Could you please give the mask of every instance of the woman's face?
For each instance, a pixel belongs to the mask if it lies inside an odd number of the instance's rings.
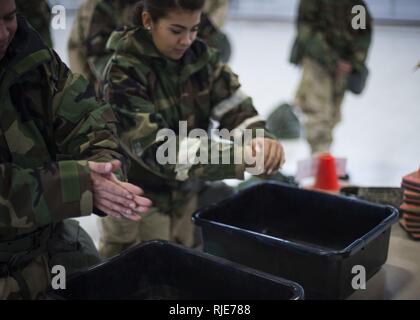
[[[12,41],[17,30],[16,7],[14,0],[0,0],[0,61],[4,57],[11,42]]]
[[[166,57],[175,60],[181,59],[187,50],[192,44],[196,38],[201,18],[202,10],[194,11],[177,10],[169,13],[166,17],[158,19],[156,22],[153,22],[148,12],[143,13],[142,17],[145,28],[150,30],[154,43],[159,52]]]

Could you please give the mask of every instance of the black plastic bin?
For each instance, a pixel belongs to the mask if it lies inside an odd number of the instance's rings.
[[[352,274],[353,267],[361,265],[366,269],[366,280],[373,276],[385,262],[387,258],[391,227],[398,219],[398,211],[390,206],[375,205],[361,200],[304,190],[275,183],[267,183],[253,186],[218,204],[206,208],[194,214],[193,218],[196,224],[202,227],[204,251],[296,282],[303,286],[306,299],[344,299],[353,292],[352,280],[357,274]]]
[[[299,300],[304,298],[303,288],[295,283],[216,257],[170,243],[161,241],[152,241],[132,248],[121,254],[89,270],[76,274],[68,279],[66,290],[50,291],[50,297],[67,300],[114,299],[145,300],[197,300],[212,299],[221,300],[225,299],[254,300],[260,299],[275,300]]]

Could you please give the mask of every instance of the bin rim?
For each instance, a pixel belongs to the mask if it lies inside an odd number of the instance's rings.
[[[227,268],[239,270],[245,273],[251,274],[261,278],[263,278],[271,282],[288,287],[292,291],[293,295],[289,300],[303,300],[305,296],[303,287],[299,283],[262,271],[231,261],[221,257],[215,256],[211,254],[188,248],[170,241],[162,240],[150,240],[134,246],[124,251],[118,255],[104,260],[97,264],[88,268],[76,272],[70,275],[67,280],[68,281],[87,273],[99,270],[105,267],[109,264],[120,259],[130,255],[131,253],[144,247],[153,246],[167,247],[174,248],[181,251],[192,253],[200,258],[205,259],[215,264],[222,265]],[[54,293],[54,297],[60,298],[60,296]]]
[[[225,266],[236,269],[239,269],[246,272],[260,277],[265,278],[270,281],[287,286],[293,289],[293,296],[290,300],[297,300],[304,299],[304,290],[302,286],[298,283],[294,281],[262,271],[255,269],[233,261],[217,256],[207,253],[193,250],[174,243],[168,243],[174,246],[193,252],[197,255],[201,257],[212,261],[215,263],[221,263]]]
[[[329,195],[347,200],[383,208],[392,213],[366,234],[355,240],[345,248],[338,250],[325,250],[297,243],[284,239],[277,238],[272,236],[218,222],[212,221],[203,217],[207,211],[212,210],[217,205],[211,205],[198,210],[192,216],[193,223],[199,226],[208,226],[220,230],[229,229],[246,236],[252,235],[255,239],[277,245],[286,246],[290,249],[297,252],[314,254],[330,258],[337,258],[341,259],[353,255],[363,248],[377,236],[385,231],[398,221],[399,214],[398,209],[389,205],[380,205],[356,198],[340,195]],[[295,187],[272,181],[260,184],[251,186],[220,202],[218,206],[225,204],[226,202],[263,185],[274,185],[285,188],[292,189],[299,189]],[[299,190],[305,192],[314,192],[324,194],[320,192],[302,189]]]
[[[350,256],[356,253],[360,250],[364,248],[367,244],[373,240],[378,236],[387,230],[392,227],[392,225],[398,221],[399,215],[398,209],[392,206],[388,205],[384,206],[385,205],[377,205],[382,207],[388,211],[393,212],[374,228],[367,233],[362,237],[356,240],[346,248],[343,250],[343,254]],[[365,202],[369,204],[373,203],[362,200],[359,200],[359,202]]]

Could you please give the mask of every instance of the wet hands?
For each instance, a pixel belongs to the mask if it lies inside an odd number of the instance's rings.
[[[136,221],[141,220],[141,214],[147,212],[152,204],[150,200],[140,195],[144,195],[142,189],[132,184],[118,180],[114,173],[117,170],[121,167],[121,162],[116,160],[106,163],[100,163],[89,161],[88,164],[90,171],[90,175],[92,183],[92,187],[94,206],[109,215],[116,218],[120,218],[124,217],[131,220]]]
[[[285,161],[285,155],[284,150],[281,144],[277,141],[272,139],[264,138],[256,138],[251,141],[250,145],[245,147],[245,155],[246,159],[254,159],[251,164],[246,161],[248,168],[254,168],[257,166],[257,171],[253,170],[260,176],[270,176],[276,174],[280,168],[284,165]]]

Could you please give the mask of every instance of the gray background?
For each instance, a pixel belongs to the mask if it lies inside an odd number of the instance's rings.
[[[296,8],[299,2],[298,0],[231,0],[230,14],[230,18],[268,19],[294,19]],[[420,0],[366,0],[374,18],[380,20],[392,20],[410,22],[420,22]],[[76,9],[82,0],[50,0],[50,4],[62,4],[69,9]]]

